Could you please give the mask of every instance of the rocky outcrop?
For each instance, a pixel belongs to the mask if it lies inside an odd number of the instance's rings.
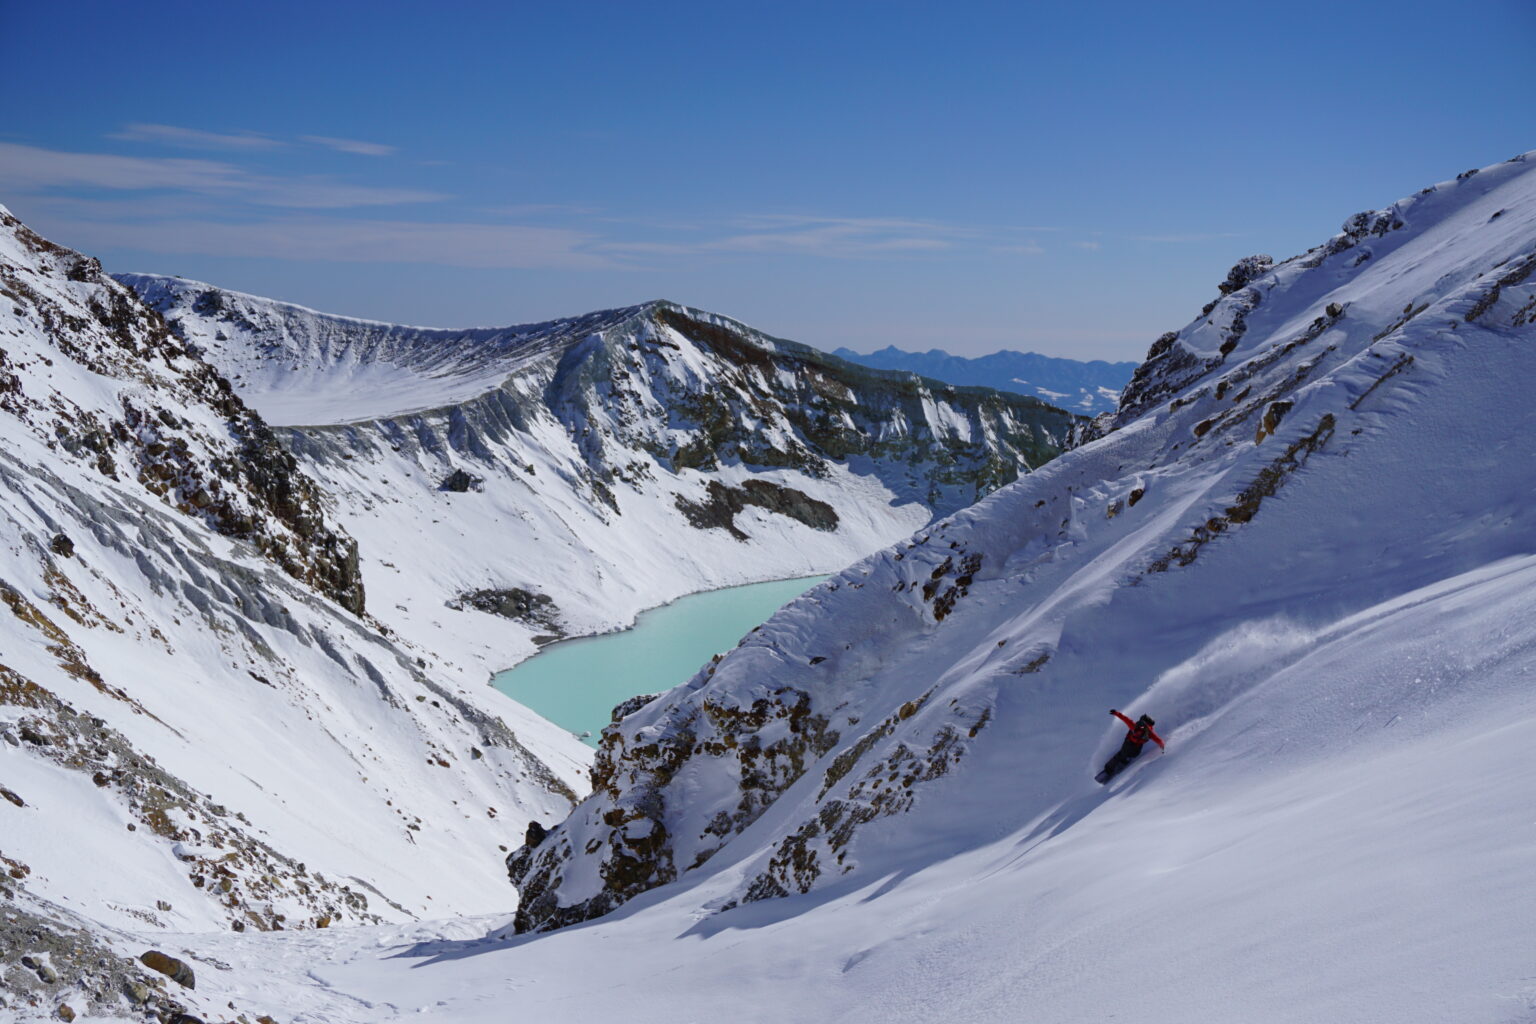
[[[732,487],[711,479],[707,486],[705,500],[701,502],[691,501],[680,494],[675,501],[691,526],[701,529],[723,528],[739,540],[745,541],[750,538],[735,522],[735,516],[749,507],[757,507],[788,517],[820,531],[836,530],[839,516],[830,504],[811,498],[803,492],[764,480],[748,480],[742,487]]]
[[[8,891],[0,905],[0,1017],[17,1020],[28,1014],[41,1016],[51,1007],[57,1019],[143,1016],[153,1020],[174,1020],[187,1009],[160,974],[148,972],[141,963],[117,953],[69,910]],[[72,1002],[69,1015],[60,1012],[66,995]]]
[[[0,231],[12,238],[19,257],[0,261],[0,288],[26,319],[40,327],[64,356],[92,373],[118,383],[117,406],[110,409],[84,408],[63,394],[42,394],[33,383],[24,389],[19,377],[0,403],[18,419],[105,478],[134,480],[180,513],[199,518],[221,534],[244,540],[290,575],[312,585],[355,614],[365,607],[355,541],[326,520],[316,483],[304,474],[259,416],[238,398],[228,381],[175,337],[160,316],[100,270],[99,262],[46,241],[0,209]]]
[[[1352,249],[1360,249],[1350,261],[1355,267],[1371,258],[1371,251],[1363,246],[1370,240],[1383,237],[1404,227],[1404,212],[1415,200],[1410,198],[1383,210],[1358,213],[1345,220],[1340,232],[1324,244],[1276,265],[1268,254],[1255,254],[1238,261],[1218,286],[1220,296],[1202,308],[1201,318],[1181,331],[1165,333],[1156,340],[1121,395],[1113,426],[1122,426],[1190,387],[1223,365],[1242,344],[1248,319],[1280,276],[1317,268],[1326,260]],[[1328,323],[1342,314],[1342,307],[1336,312],[1331,308],[1324,313]]]
[[[449,607],[460,610],[469,608],[510,619],[559,635],[563,632],[560,625],[559,612],[552,598],[547,595],[515,587],[481,589],[464,594],[448,603]]]
[[[464,493],[483,490],[484,478],[469,473],[461,468],[453,470],[439,485],[439,490],[456,493]]]

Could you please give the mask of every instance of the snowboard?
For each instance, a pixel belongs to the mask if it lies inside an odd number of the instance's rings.
[[[1106,784],[1131,765],[1135,759],[1122,761],[1117,758],[1110,761],[1095,777],[1095,781],[1102,785]]]

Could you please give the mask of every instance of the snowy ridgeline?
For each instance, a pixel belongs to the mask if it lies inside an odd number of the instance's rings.
[[[644,706],[604,733],[589,799],[537,848],[518,851],[508,863],[523,892],[517,927],[536,931],[597,917],[643,894],[642,911],[506,961],[520,966],[625,935],[737,936],[713,958],[677,952],[734,979],[752,963],[782,979],[786,960],[828,972],[801,992],[864,1018],[1010,1019],[1015,995],[1048,1019],[1075,1020],[1115,1007],[1169,1020],[1240,1019],[1251,995],[1272,1019],[1515,1019],[1534,999],[1521,947],[1536,920],[1528,798],[1533,772],[1517,754],[1530,726],[1536,424],[1527,382],[1536,377],[1536,165],[1521,157],[1354,218],[1326,244],[1288,261],[1243,260],[1195,322],[1158,340],[1125,395],[1115,431],[815,588],[682,688]],[[1154,714],[1170,743],[1102,792],[1090,778],[1123,732],[1105,716],[1110,706]],[[705,1002],[672,991],[708,982],[695,966],[661,1000],[674,1012]],[[1090,976],[1167,999],[1166,1007],[1085,987]]]
[[[866,354],[840,347],[835,354],[860,364],[883,369],[907,371],[954,384],[987,386],[1032,396],[1080,414],[1092,416],[1115,411],[1120,393],[1139,365],[1133,362],[1084,361],[1006,350],[979,357],[961,357],[936,348],[925,352],[910,352],[890,346]]]
[[[630,624],[638,612],[701,589],[835,571],[1053,458],[1086,422],[1034,399],[862,368],[796,343],[771,338],[730,319],[663,302],[528,326],[457,331],[406,327],[343,318],[175,278],[125,274],[121,280],[135,289],[261,413],[335,501],[335,516],[358,539],[370,611],[411,650],[469,685],[528,656],[551,637],[607,632]]]

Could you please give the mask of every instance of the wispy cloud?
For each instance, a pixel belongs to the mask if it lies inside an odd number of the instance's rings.
[[[378,157],[391,155],[397,152],[397,146],[359,140],[322,136],[305,135],[299,137],[302,141],[332,149],[339,152]]]
[[[1095,240],[1077,240],[1068,243],[1074,247],[1092,252],[1100,250],[1102,246],[1100,242]]]
[[[122,141],[141,142],[187,149],[239,151],[270,150],[291,147],[291,141],[255,132],[219,132],[155,123],[128,123],[116,132],[110,133],[107,138]],[[396,154],[397,147],[377,142],[321,135],[300,135],[297,141],[343,153],[379,157]]]
[[[356,185],[305,179],[266,179],[251,182],[248,192],[249,201],[257,205],[317,209],[386,206],[438,202],[449,198],[447,194],[411,189]]]
[[[145,158],[96,153],[77,153],[52,150],[20,144],[0,142],[0,183],[10,189],[89,187],[120,189],[188,189],[200,191],[236,187],[244,172],[229,164],[199,159],[177,158]]]
[[[79,246],[167,253],[320,261],[421,263],[463,267],[645,270],[675,266],[691,258],[760,257],[843,260],[929,259],[946,256],[1040,255],[1046,251],[1034,234],[1052,229],[966,224],[919,218],[760,212],[685,222],[615,216],[591,206],[538,202],[470,207],[439,206],[438,220],[425,213],[414,218],[327,215],[326,211],[375,209],[442,202],[453,197],[434,191],[249,169],[230,159],[64,151],[0,141],[0,194],[25,198],[49,219],[47,227]],[[133,125],[138,137],[212,144],[236,137],[151,125]],[[389,146],[307,135],[305,143],[382,156]]]
[[[13,192],[85,188],[137,191],[175,190],[235,197],[256,205],[312,209],[396,205],[439,201],[448,197],[443,194],[419,190],[347,184],[311,177],[286,178],[255,174],[225,162],[185,158],[143,158],[100,153],[66,152],[0,141],[0,185]]]
[[[675,241],[636,240],[604,243],[604,249],[634,254],[673,255],[717,253],[815,256],[842,259],[878,258],[897,255],[942,252],[966,244],[984,243],[996,233],[991,229],[898,218],[858,218],[789,214],[750,214],[716,226],[688,225],[685,232],[705,236]]]
[[[367,220],[285,218],[263,222],[233,223],[204,220],[169,220],[142,222],[62,221],[49,228],[75,246],[90,249],[124,248],[156,253],[269,258],[289,260],[378,263],[418,263],[460,267],[583,270],[616,268],[610,257],[590,250],[591,236],[574,230],[508,225]]]
[[[234,150],[258,150],[279,148],[287,144],[279,140],[255,132],[221,133],[154,123],[131,123],[107,137],[119,140],[149,142],[183,148]]]

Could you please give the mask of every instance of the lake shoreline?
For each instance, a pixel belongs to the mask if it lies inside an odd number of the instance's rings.
[[[714,656],[736,645],[785,606],[832,577],[826,573],[697,591],[639,613],[629,628],[553,642],[533,656],[491,677],[492,686],[503,694],[594,747],[596,737],[611,721],[612,708],[638,695],[663,693],[687,682]]]
[[[540,646],[530,655],[504,668],[491,671],[486,683],[494,688],[496,678],[530,662],[541,655],[571,643],[621,635],[635,629],[643,616],[672,607],[679,602],[694,597],[799,580],[829,580],[843,570],[839,569],[829,573],[813,573],[802,576],[774,577],[766,579],[698,590],[677,595],[659,604],[643,608],[635,612],[627,624],[603,631],[563,636],[556,640]]]

